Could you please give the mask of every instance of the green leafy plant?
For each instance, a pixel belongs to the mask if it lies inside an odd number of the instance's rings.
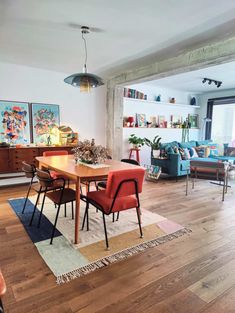
[[[145,144],[150,147],[151,147],[152,150],[158,150],[160,149],[160,145],[161,137],[160,138],[157,134],[152,141],[146,138],[143,139]]]
[[[139,147],[143,146],[145,142],[144,139],[141,138],[136,136],[135,134],[131,134],[128,140],[129,143],[134,145],[138,147]]]

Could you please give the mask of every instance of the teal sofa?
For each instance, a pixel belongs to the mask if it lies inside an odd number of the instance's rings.
[[[190,160],[182,160],[180,154],[174,152],[173,147],[178,146],[176,147],[187,148],[194,147],[198,146],[211,144],[213,142],[210,140],[205,140],[203,141],[192,141],[184,143],[180,143],[176,141],[175,141],[168,143],[164,143],[160,144],[160,148],[161,152],[163,150],[167,152],[167,157],[166,159],[154,158],[152,154],[151,159],[151,164],[157,166],[161,167],[162,173],[165,173],[172,177],[175,177],[187,175],[187,171],[189,170]],[[208,158],[197,157],[192,159],[194,160],[207,161],[217,162],[219,161],[215,158]]]

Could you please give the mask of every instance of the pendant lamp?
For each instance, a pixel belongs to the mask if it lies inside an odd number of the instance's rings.
[[[82,92],[90,92],[92,88],[95,88],[105,84],[104,83],[100,77],[93,74],[87,72],[87,64],[86,66],[87,60],[87,49],[86,40],[84,36],[85,35],[89,33],[90,31],[89,27],[85,26],[82,26],[81,29],[82,38],[84,42],[85,54],[85,60],[84,64],[83,71],[82,73],[76,73],[71,75],[64,79],[64,82],[76,87],[80,88],[81,93]]]

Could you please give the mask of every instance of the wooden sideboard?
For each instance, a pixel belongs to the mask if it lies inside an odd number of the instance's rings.
[[[72,153],[73,146],[56,146],[58,147],[50,146],[44,146],[42,147],[25,147],[17,148],[13,147],[5,148],[0,148],[0,173],[10,173],[21,172],[22,165],[22,161],[26,161],[28,163],[33,164],[36,166],[38,165],[36,160],[35,157],[40,156],[42,156],[44,151],[53,151],[64,150],[68,151],[69,154],[73,154]]]

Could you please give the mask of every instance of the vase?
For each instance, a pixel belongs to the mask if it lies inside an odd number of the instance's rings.
[[[157,150],[153,150],[152,153],[154,158],[159,158],[160,156],[160,150],[159,149]]]

